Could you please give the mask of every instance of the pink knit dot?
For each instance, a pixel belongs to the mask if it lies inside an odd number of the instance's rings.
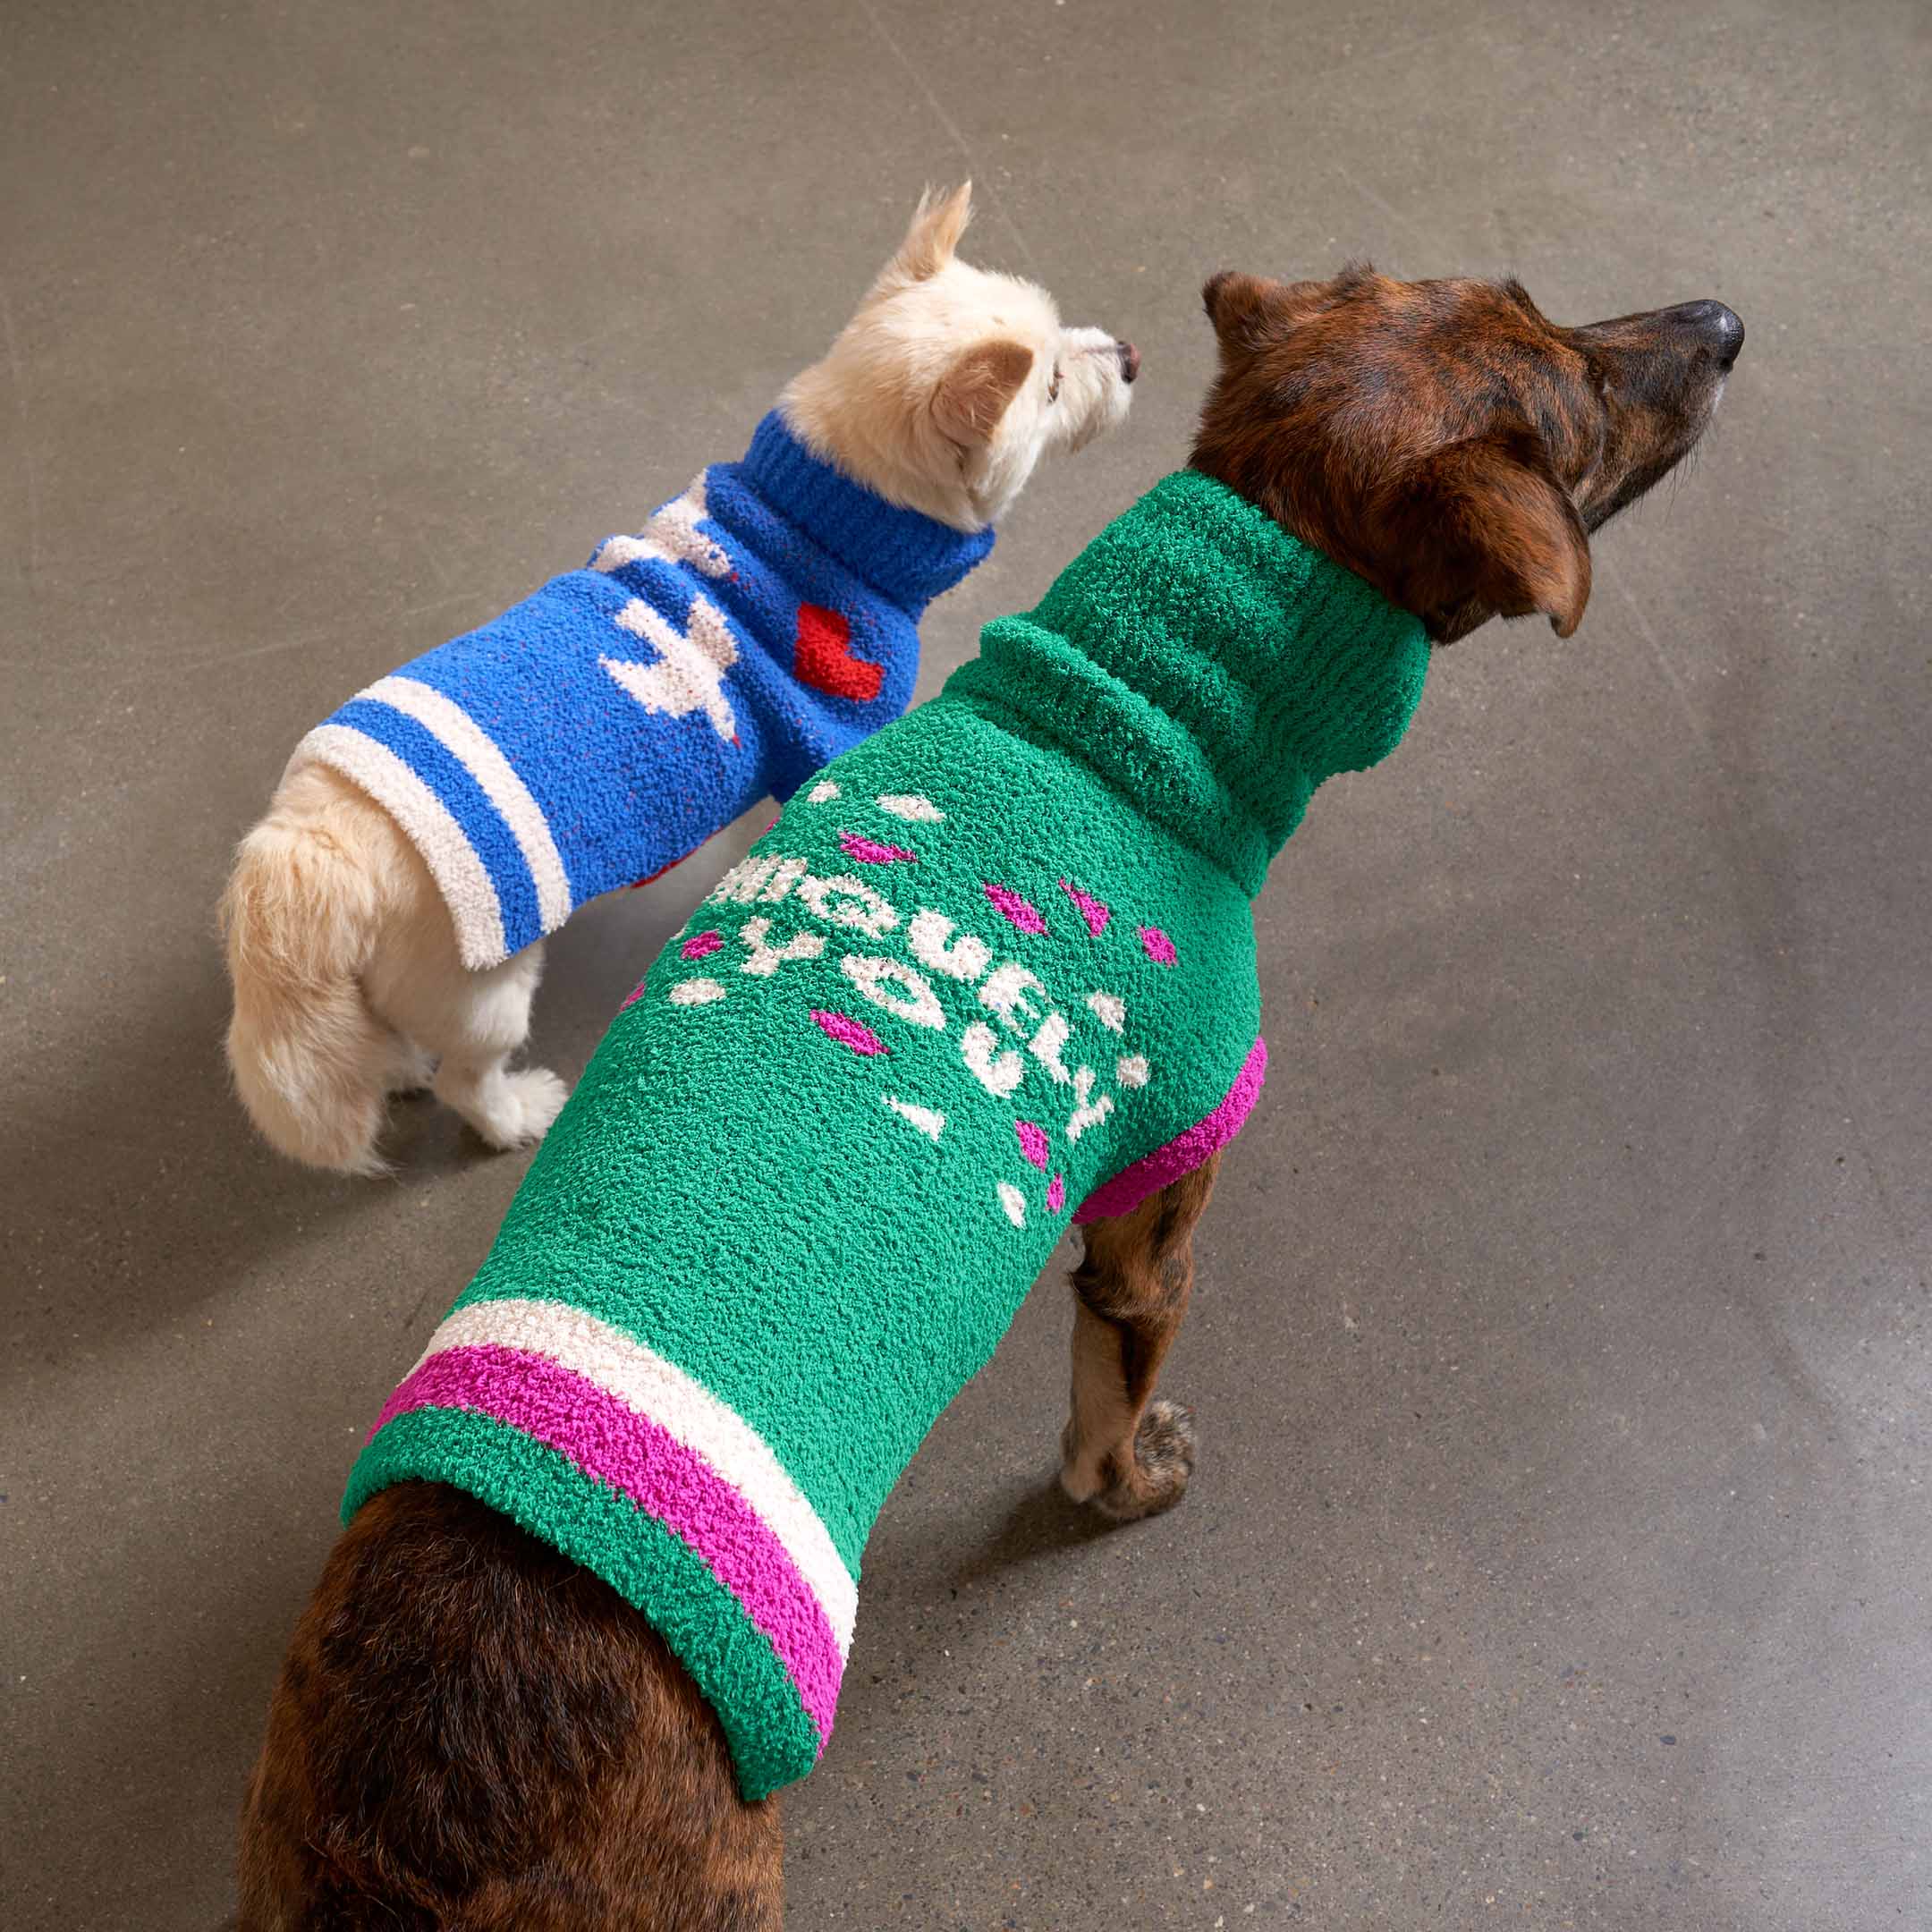
[[[1146,954],[1153,962],[1167,967],[1176,963],[1177,953],[1169,936],[1158,928],[1141,926],[1137,930]]]
[[[827,1037],[861,1055],[874,1055],[887,1053],[885,1044],[869,1027],[847,1015],[831,1011],[812,1009],[809,1015]]]
[[[620,1007],[620,1013],[626,1010],[642,997],[646,990],[648,979],[648,973],[645,978],[641,978],[634,988]]]
[[[846,855],[861,863],[884,865],[898,862],[916,862],[919,855],[909,849],[878,842],[850,831],[840,831],[838,843]]]
[[[988,882],[983,885],[983,891],[991,904],[1016,928],[1028,934],[1038,934],[1046,931],[1046,922],[1037,908],[1024,897],[1003,886]]]
[[[1056,1173],[1053,1178],[1046,1194],[1046,1207],[1049,1213],[1057,1214],[1063,1206],[1065,1191],[1063,1176]]]
[[[710,929],[689,938],[680,949],[681,956],[689,962],[700,959],[719,949],[724,944],[723,935],[716,929]]]
[[[1043,1172],[1046,1169],[1049,1155],[1048,1140],[1042,1129],[1032,1122],[1020,1121],[1015,1123],[1017,1135],[1025,1158],[1034,1166]]]
[[[1063,877],[1059,882],[1062,890],[1066,893],[1081,913],[1092,936],[1097,937],[1103,934],[1111,918],[1111,911],[1104,902],[1084,892]]]

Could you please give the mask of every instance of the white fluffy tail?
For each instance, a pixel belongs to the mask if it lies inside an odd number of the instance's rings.
[[[373,808],[365,801],[323,804],[324,788],[308,793],[299,775],[243,842],[220,911],[235,1008],[227,1036],[227,1056],[241,1098],[258,1130],[277,1150],[308,1165],[352,1174],[383,1174],[386,1166],[375,1150],[404,1044],[369,1007],[358,979],[373,953],[386,909],[384,867],[366,862],[357,821]]]

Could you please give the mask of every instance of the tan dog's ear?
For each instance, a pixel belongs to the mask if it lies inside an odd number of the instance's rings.
[[[1012,340],[996,339],[979,343],[958,358],[942,380],[933,398],[933,413],[943,434],[953,444],[968,447],[989,444],[1004,412],[1030,372],[1034,360],[1032,349]]]
[[[1494,615],[1518,616],[1542,612],[1559,638],[1569,638],[1578,627],[1591,589],[1591,563],[1588,538],[1572,503],[1552,469],[1539,436],[1525,426],[1497,429],[1447,445],[1412,467],[1380,507],[1390,591],[1395,601],[1422,615],[1436,642],[1453,642]]]
[[[937,273],[952,260],[970,217],[971,183],[970,180],[952,192],[928,188],[922,195],[905,237],[891,266],[911,280],[923,280]]]

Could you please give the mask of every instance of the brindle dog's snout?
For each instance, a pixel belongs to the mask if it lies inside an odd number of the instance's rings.
[[[1729,307],[1716,300],[1704,300],[1683,304],[1665,312],[1658,319],[1665,326],[1682,330],[1719,370],[1728,371],[1734,363],[1742,347],[1745,331],[1741,320]]]

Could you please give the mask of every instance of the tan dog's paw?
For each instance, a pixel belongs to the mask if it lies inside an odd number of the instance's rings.
[[[529,1068],[504,1075],[488,1094],[487,1113],[472,1120],[480,1136],[493,1148],[508,1152],[540,1142],[568,1099],[571,1089],[558,1075],[545,1068]]]
[[[412,1046],[403,1046],[388,1072],[386,1090],[391,1097],[411,1097],[428,1094],[433,1090],[437,1061],[434,1055]]]
[[[1144,1411],[1134,1439],[1131,1469],[1123,1472],[1118,1455],[1108,1455],[1100,1464],[1101,1484],[1097,1488],[1081,1482],[1076,1488],[1071,1423],[1062,1443],[1066,1460],[1061,1484],[1076,1501],[1087,1503],[1114,1521],[1129,1522],[1173,1508],[1184,1496],[1196,1462],[1196,1433],[1191,1411],[1179,1402],[1156,1398]]]

